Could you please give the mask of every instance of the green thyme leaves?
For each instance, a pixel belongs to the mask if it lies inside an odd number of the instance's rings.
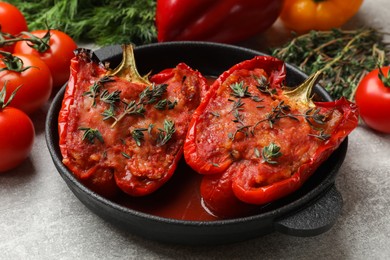
[[[89,87],[89,90],[84,92],[83,96],[88,97],[92,99],[92,107],[96,107],[99,101],[100,102],[109,106],[102,113],[102,121],[113,120],[111,128],[115,127],[115,125],[127,116],[139,116],[144,117],[147,110],[153,107],[158,110],[169,110],[174,109],[178,102],[176,99],[172,101],[164,97],[167,92],[168,84],[153,84],[144,88],[139,94],[137,99],[129,100],[121,97],[122,92],[119,90],[110,91],[105,88],[105,83],[114,81],[113,76],[104,76]],[[165,119],[162,127],[153,132],[154,124],[150,124],[146,127],[134,128],[130,133],[131,138],[134,140],[137,146],[141,146],[143,141],[145,140],[145,133],[152,137],[157,146],[165,145],[172,137],[176,130],[174,121]],[[103,138],[99,131],[95,129],[85,127],[81,127],[78,129],[84,131],[83,137],[82,139],[87,141],[92,144],[97,140],[103,143]]]
[[[128,115],[134,115],[143,116],[146,111],[145,105],[154,104],[161,101],[163,96],[167,90],[167,84],[162,84],[154,85],[148,86],[139,94],[139,99],[128,102],[122,100],[122,102],[125,106],[123,112],[117,116],[112,118],[115,120],[111,127],[113,127],[121,120]],[[171,107],[172,110],[176,104],[166,102],[165,106]],[[162,104],[159,105],[162,106]]]
[[[163,129],[159,128],[159,132],[157,140],[157,145],[160,146],[165,145],[172,137],[176,130],[175,129],[175,125],[173,121],[169,120],[164,120],[164,127]]]
[[[104,76],[93,84],[93,85],[90,86],[89,91],[84,92],[83,95],[83,96],[87,96],[93,99],[92,106],[93,107],[97,106],[96,105],[96,98],[98,97],[101,90],[101,89],[105,83],[114,81],[114,79],[110,76]]]
[[[141,141],[144,140],[144,133],[142,132],[149,130],[146,128],[137,128],[139,129],[134,129],[131,133],[131,134],[137,145],[137,146],[141,146]]]
[[[261,152],[262,162],[265,162],[271,164],[277,164],[278,162],[273,159],[275,159],[283,155],[282,154],[280,151],[281,147],[272,142],[267,146],[264,147]],[[256,151],[255,152],[256,154]]]
[[[384,33],[371,28],[362,28],[357,30],[347,30],[335,29],[328,31],[312,31],[306,34],[298,35],[285,45],[272,51],[272,55],[286,62],[291,63],[303,70],[306,74],[310,75],[320,70],[323,72],[323,77],[320,82],[335,100],[343,96],[352,101],[359,82],[364,75],[377,67],[381,67],[389,63],[390,58],[389,45],[385,40]]]
[[[231,95],[238,98],[251,97],[251,95],[249,91],[248,90],[249,87],[248,86],[244,86],[244,82],[243,81],[239,81],[241,82],[234,83],[230,85],[230,87],[232,91]]]
[[[91,144],[94,144],[95,140],[95,139],[101,142],[102,143],[104,143],[104,141],[103,137],[99,131],[98,129],[94,129],[86,127],[80,127],[77,129],[84,131],[84,133],[82,137],[82,140],[86,140],[87,141]]]

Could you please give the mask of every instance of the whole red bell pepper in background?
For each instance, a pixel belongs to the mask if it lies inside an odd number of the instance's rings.
[[[245,215],[253,210],[256,205],[264,205],[281,198],[297,190],[331,154],[358,124],[358,113],[355,105],[344,99],[333,102],[311,102],[311,89],[315,82],[316,74],[295,90],[289,91],[281,87],[285,77],[285,68],[283,62],[271,57],[258,56],[253,59],[238,64],[222,74],[215,82],[195,112],[190,124],[184,148],[184,155],[187,163],[196,171],[204,175],[201,185],[201,196],[208,209],[218,216],[227,218]]]
[[[170,41],[184,41],[197,40],[230,43],[239,42],[266,30],[273,24],[280,14],[284,0],[157,0],[156,20],[158,39],[159,42]]]

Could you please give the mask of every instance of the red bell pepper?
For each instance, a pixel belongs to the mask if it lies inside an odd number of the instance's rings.
[[[253,59],[237,64],[220,76],[211,87],[207,95],[195,112],[191,121],[184,148],[184,155],[187,163],[196,171],[204,175],[201,185],[201,195],[206,206],[219,217],[232,217],[253,210],[253,205],[262,205],[272,202],[296,191],[330,155],[357,125],[358,117],[356,106],[344,99],[333,102],[313,102],[310,98],[311,89],[314,84],[316,75],[294,90],[286,90],[282,85],[285,78],[285,68],[283,62],[271,57],[258,56]]]
[[[238,42],[264,31],[270,27],[275,21],[279,15],[283,4],[283,0],[189,0],[157,0],[156,19],[157,33],[158,41],[162,42],[167,41],[181,41],[198,40],[229,43],[233,43]]]
[[[113,197],[120,190],[132,196],[142,196],[150,194],[159,188],[171,178],[183,153],[183,145],[192,113],[200,102],[200,90],[206,88],[206,80],[200,73],[181,63],[167,73],[155,76],[156,82],[140,76],[135,69],[134,57],[131,49],[129,45],[124,50],[124,58],[121,64],[114,70],[109,69],[104,65],[96,61],[90,51],[80,50],[71,63],[71,76],[66,89],[58,120],[59,126],[59,143],[64,163],[81,182],[94,191],[106,197]]]

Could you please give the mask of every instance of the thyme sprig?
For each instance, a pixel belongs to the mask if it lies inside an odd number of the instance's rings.
[[[141,141],[145,140],[144,139],[144,133],[142,132],[148,131],[148,128],[136,128],[138,129],[134,129],[131,133],[131,134],[137,145],[137,146],[141,146]]]
[[[288,105],[282,100],[274,107],[272,109],[269,113],[266,114],[265,118],[260,120],[254,124],[253,128],[251,130],[252,135],[254,135],[254,132],[256,128],[260,123],[264,122],[268,122],[270,126],[270,128],[273,128],[276,122],[280,120],[282,118],[286,118],[286,117],[294,120],[298,120],[297,116],[293,114],[290,113],[291,109],[292,108]]]
[[[152,84],[152,86],[146,86],[144,90],[140,93],[138,101],[132,99],[129,103],[123,100],[120,101],[125,105],[123,112],[117,116],[110,112],[113,111],[109,111],[103,116],[109,116],[115,119],[111,127],[113,127],[121,120],[128,115],[133,115],[144,116],[145,111],[146,113],[145,105],[152,104],[160,101],[162,97],[167,91],[167,84],[160,84],[156,85]],[[172,103],[171,106],[175,106]]]
[[[82,140],[87,140],[89,143],[94,144],[95,139],[96,139],[102,143],[104,143],[104,140],[99,130],[98,129],[94,129],[87,127],[80,127],[77,129],[84,131],[84,133],[82,137]]]
[[[164,120],[164,124],[163,125],[164,129],[158,128],[159,131],[157,139],[157,144],[158,146],[162,146],[166,144],[172,137],[176,130],[174,121],[168,120]]]
[[[249,135],[249,129],[253,126],[249,125],[245,125],[244,120],[245,118],[243,113],[241,113],[244,109],[245,101],[244,103],[243,99],[248,98],[252,99],[255,102],[260,102],[264,101],[260,97],[253,95],[249,91],[249,86],[244,86],[244,81],[240,81],[230,85],[231,94],[229,94],[237,99],[233,99],[229,98],[228,101],[233,102],[233,106],[232,107],[231,112],[234,118],[232,121],[238,124],[236,129],[234,133],[228,133],[228,139],[234,140],[235,136],[239,133],[244,133],[245,137]]]
[[[275,88],[270,88],[270,83],[267,78],[263,75],[259,77],[256,77],[256,82],[257,80],[258,85],[256,86],[259,91],[264,94],[271,96],[275,94],[277,92]]]
[[[390,54],[388,44],[384,42],[384,33],[378,31],[370,28],[365,28],[356,30],[346,30],[336,29],[329,31],[312,31],[304,35],[297,36],[284,46],[271,50],[272,55],[297,66],[306,73],[310,75],[319,70],[323,71],[323,77],[320,82],[331,95],[333,98],[337,99],[343,96],[352,101],[353,101],[357,86],[361,79],[370,71],[376,68],[389,64]]]
[[[157,84],[159,85],[152,84],[152,85],[150,88],[149,86],[147,87],[140,93],[139,98],[139,103],[146,104],[152,104],[156,102],[161,99],[162,95],[165,94],[168,86],[167,84]]]
[[[84,92],[83,95],[83,96],[87,96],[93,99],[92,106],[93,107],[97,106],[96,105],[96,98],[99,97],[99,92],[100,94],[101,89],[105,83],[115,81],[112,76],[104,76],[101,78],[100,79],[90,86],[89,90]]]
[[[238,82],[237,82],[230,85],[230,87],[232,91],[231,95],[238,98],[251,97],[251,93],[248,90],[249,87],[248,86],[244,86],[244,82],[242,81]]]
[[[281,147],[276,144],[272,142],[267,146],[263,147],[261,154],[262,158],[262,162],[265,162],[271,164],[277,164],[278,162],[274,160],[282,155],[281,151]],[[255,152],[256,154],[256,151]]]

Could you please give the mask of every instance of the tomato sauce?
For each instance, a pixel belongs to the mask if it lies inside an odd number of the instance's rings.
[[[195,172],[186,164],[184,160],[181,160],[176,171],[176,173],[165,185],[155,192],[147,196],[139,197],[133,197],[122,194],[116,197],[113,201],[125,207],[145,213],[165,218],[192,221],[211,221],[221,219],[208,211],[203,204],[199,189],[202,176]]]

